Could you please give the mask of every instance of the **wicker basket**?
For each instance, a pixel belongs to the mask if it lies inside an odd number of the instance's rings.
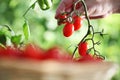
[[[10,59],[0,59],[0,80],[110,80],[114,74],[115,74],[117,69],[118,69],[118,65],[114,63],[110,62],[94,63],[62,63],[55,61],[50,60],[48,61],[39,61],[41,62],[35,61],[26,60]]]

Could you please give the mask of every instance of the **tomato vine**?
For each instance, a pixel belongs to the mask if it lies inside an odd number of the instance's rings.
[[[84,0],[77,0],[79,1],[75,2],[74,7],[74,11],[73,12],[76,12],[76,8],[75,8],[78,3],[81,2],[83,7],[84,7],[85,15],[86,21],[87,19],[88,27],[87,32],[85,36],[84,36],[80,42],[79,41],[78,47],[79,45],[80,43],[81,44],[83,42],[90,40],[92,41],[92,48],[89,48],[87,52],[89,55],[89,53],[93,48],[94,53],[94,57],[95,56],[105,59],[105,57],[101,55],[100,56],[100,52],[96,50],[95,45],[99,45],[100,43],[100,41],[96,42],[94,40],[95,34],[98,34],[103,37],[103,35],[106,35],[104,34],[103,34],[103,30],[100,32],[95,32],[94,27],[91,25],[90,20],[88,16],[87,7]],[[72,56],[74,57],[75,54],[77,49],[79,48],[77,47],[76,47],[74,51]],[[92,37],[91,38],[87,38],[89,34],[90,36],[92,33]],[[72,13],[72,14],[73,14],[74,13]]]
[[[68,16],[66,17],[61,19],[59,16],[61,15],[57,16],[59,17],[58,22],[58,24],[65,24],[66,23],[67,25],[68,21],[70,23],[76,23],[74,24],[74,28],[75,28],[76,24],[78,29],[73,29],[75,30],[74,31],[78,30],[82,25],[81,24],[82,19],[81,15],[83,15],[82,13],[78,12],[77,8],[80,6],[78,5],[79,3],[83,6],[85,14],[84,15],[86,19],[87,20],[87,24],[88,28],[87,26],[87,32],[84,36],[80,41],[77,46],[77,48],[76,46],[73,52],[72,56],[74,59],[74,56],[76,52],[77,51],[80,44],[84,42],[91,41],[92,43],[92,47],[88,49],[86,53],[88,54],[93,50],[94,55],[92,56],[96,56],[99,57],[103,59],[105,59],[105,57],[101,55],[100,54],[100,53],[96,48],[95,46],[100,44],[100,41],[95,42],[94,37],[95,39],[96,34],[101,36],[102,38],[104,34],[105,35],[104,33],[103,35],[104,30],[103,30],[100,32],[95,32],[94,28],[90,21],[90,19],[88,15],[87,8],[86,4],[84,0],[79,0],[73,3],[73,10],[71,12],[67,12],[61,13]],[[80,21],[75,21],[77,20],[73,17],[77,17],[78,15],[78,20]],[[92,35],[89,39],[88,36],[90,35]],[[67,28],[69,31],[70,25],[69,28]],[[81,21],[80,19],[81,17]],[[69,37],[68,35],[67,37]]]

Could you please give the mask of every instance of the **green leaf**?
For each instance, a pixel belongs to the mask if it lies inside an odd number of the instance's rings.
[[[11,37],[11,42],[17,45],[21,43],[22,41],[22,35],[16,35]]]
[[[27,21],[26,20],[23,26],[23,32],[26,40],[28,40],[30,36],[30,31],[29,26]]]

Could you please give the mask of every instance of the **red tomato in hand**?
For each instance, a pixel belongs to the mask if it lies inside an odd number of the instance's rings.
[[[87,45],[88,45],[87,42],[81,42],[78,46],[78,51],[80,56],[86,56],[87,54],[87,48],[88,50]]]
[[[63,29],[63,34],[66,38],[67,37],[71,36],[74,31],[74,25],[73,24],[68,22],[68,24],[67,22]]]
[[[74,24],[73,22],[74,26],[74,29],[75,31],[81,28],[82,24],[82,18],[78,16],[75,16],[74,19]]]

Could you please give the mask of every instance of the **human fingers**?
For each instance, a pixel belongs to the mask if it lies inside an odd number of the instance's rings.
[[[90,18],[91,19],[103,18],[110,14],[112,14],[112,6],[110,2],[108,1],[107,3],[106,0],[98,0],[100,1],[96,0],[85,0],[86,5],[87,7],[87,11],[88,15]],[[83,6],[79,8],[79,12],[84,15],[85,15],[85,10]]]
[[[62,0],[59,5],[56,11],[55,18],[58,19],[59,19],[59,15],[64,14],[62,13],[67,13],[71,12],[73,4],[73,0]]]

